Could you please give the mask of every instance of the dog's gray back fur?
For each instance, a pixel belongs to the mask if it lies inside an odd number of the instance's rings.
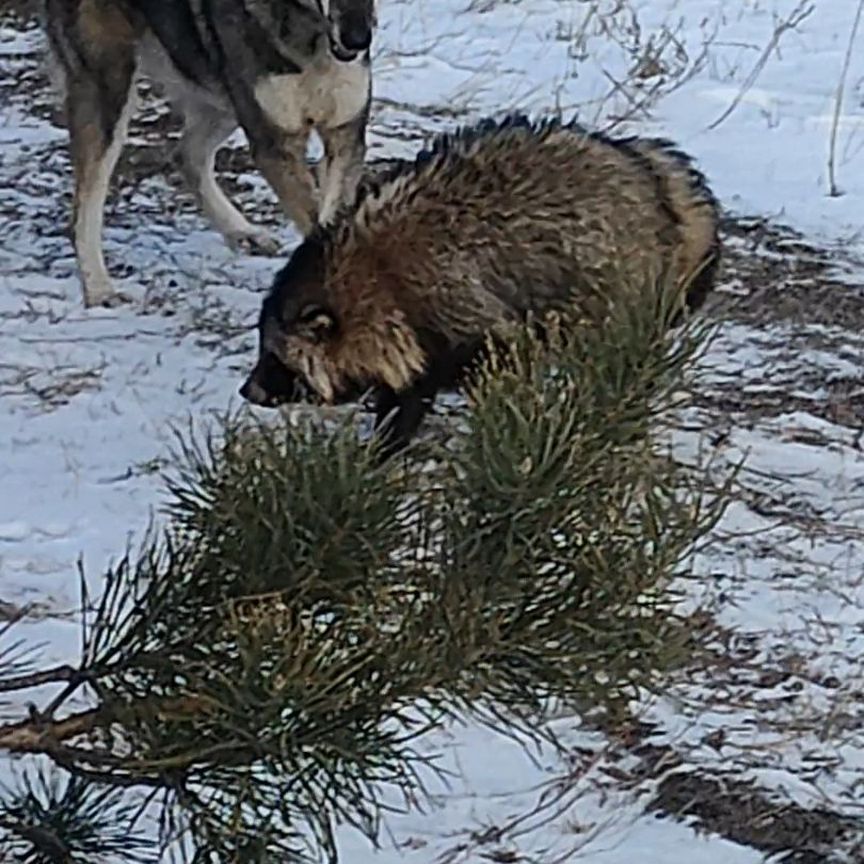
[[[188,81],[205,88],[218,88],[226,83],[225,78],[253,81],[263,72],[300,73],[322,47],[321,41],[327,38],[326,20],[314,9],[298,0],[139,0],[128,0],[129,5],[166,51],[174,65]],[[231,65],[229,70],[221,68],[223,59]]]
[[[249,245],[267,252],[276,252],[276,244],[263,230],[250,224],[225,197],[213,178],[214,152],[239,124],[245,129],[256,163],[276,193],[283,208],[304,235],[336,212],[340,205],[353,197],[362,172],[371,88],[369,48],[374,20],[373,0],[186,0],[44,0],[46,29],[65,94],[65,116],[70,133],[76,184],[73,230],[87,306],[115,299],[101,253],[102,212],[110,176],[119,154],[131,110],[134,76],[141,71],[161,87],[186,124],[181,147],[185,173],[203,208],[231,245]],[[314,129],[321,135],[325,150],[320,198],[305,158],[309,133]]]

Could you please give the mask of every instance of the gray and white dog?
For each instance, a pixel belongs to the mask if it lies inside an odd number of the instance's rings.
[[[110,305],[122,298],[113,290],[102,252],[103,211],[111,177],[122,147],[133,106],[134,80],[140,72],[161,87],[184,121],[181,149],[184,173],[205,212],[230,245],[274,253],[278,246],[267,232],[251,224],[228,199],[214,179],[215,152],[239,124],[246,133],[256,165],[273,188],[283,209],[305,236],[317,222],[326,222],[354,193],[362,175],[371,92],[370,47],[375,21],[374,0],[43,0],[56,84],[64,95],[75,180],[73,237],[86,306]],[[317,185],[305,154],[312,129],[320,136],[324,149]]]

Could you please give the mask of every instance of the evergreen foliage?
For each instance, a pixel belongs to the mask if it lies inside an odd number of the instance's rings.
[[[180,435],[177,467],[168,481],[167,525],[108,571],[97,607],[84,617],[84,647],[79,667],[56,671],[60,693],[46,708],[0,730],[0,748],[47,755],[69,775],[64,792],[44,782],[41,798],[18,789],[0,806],[0,831],[28,846],[28,862],[80,859],[44,857],[20,825],[52,827],[67,848],[108,855],[120,836],[108,815],[135,788],[161,796],[163,843],[186,835],[199,862],[270,862],[335,856],[334,828],[351,824],[374,841],[393,790],[410,807],[435,777],[436,765],[418,740],[424,732],[456,717],[540,735],[549,700],[614,717],[693,647],[687,623],[672,613],[668,584],[722,512],[726,491],[669,458],[657,438],[687,370],[708,339],[707,328],[690,323],[672,332],[666,303],[653,303],[642,294],[617,301],[600,321],[544,321],[545,339],[520,328],[471,381],[468,410],[447,445],[420,443],[397,465],[379,465],[351,423],[263,424],[245,415],[227,417],[217,429]],[[0,668],[0,689],[20,689],[28,677]],[[86,711],[68,704],[73,694],[90,700]],[[124,838],[143,855],[133,832]]]

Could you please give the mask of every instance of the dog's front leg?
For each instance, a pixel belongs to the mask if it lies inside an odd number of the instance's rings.
[[[273,131],[272,133],[251,142],[254,159],[259,169],[276,194],[283,210],[294,222],[303,236],[308,235],[317,222],[318,200],[314,178],[306,159],[307,135]]]
[[[215,156],[218,148],[238,125],[232,113],[216,108],[197,96],[193,88],[189,88],[190,93],[183,104],[184,129],[181,145],[184,175],[206,214],[231,248],[257,251],[271,255],[277,254],[280,247],[279,241],[261,226],[252,225],[227,197],[215,178]]]
[[[324,148],[324,158],[322,162],[321,206],[319,220],[323,224],[330,222],[342,206],[353,203],[363,172],[366,147],[366,130],[368,111],[364,113],[353,121],[337,128],[319,130]]]

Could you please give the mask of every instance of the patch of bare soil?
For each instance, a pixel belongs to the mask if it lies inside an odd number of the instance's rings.
[[[864,287],[857,281],[864,266],[864,260],[856,260],[850,248],[817,246],[793,229],[757,218],[729,216],[723,223],[724,245],[724,262],[720,277],[734,292],[725,295],[725,300],[714,308],[719,316],[758,326],[781,324],[792,326],[840,328],[859,333],[864,332]]]
[[[821,419],[856,431],[864,428],[864,304],[864,262],[850,245],[817,246],[789,227],[769,223],[757,218],[728,216],[723,223],[724,258],[717,289],[704,310],[728,332],[733,327],[749,341],[753,357],[737,360],[739,369],[713,378],[710,386],[694,392],[694,402],[723,425],[723,419],[748,429],[763,419],[803,411]],[[733,348],[746,348],[740,340]]]
[[[647,807],[661,818],[685,819],[702,830],[719,834],[732,841],[774,856],[771,860],[781,864],[840,864],[861,859],[864,854],[864,822],[821,808],[807,809],[791,801],[772,799],[751,780],[725,775],[690,770],[672,748],[643,744],[632,751],[641,758],[646,777],[659,778],[656,793]]]

